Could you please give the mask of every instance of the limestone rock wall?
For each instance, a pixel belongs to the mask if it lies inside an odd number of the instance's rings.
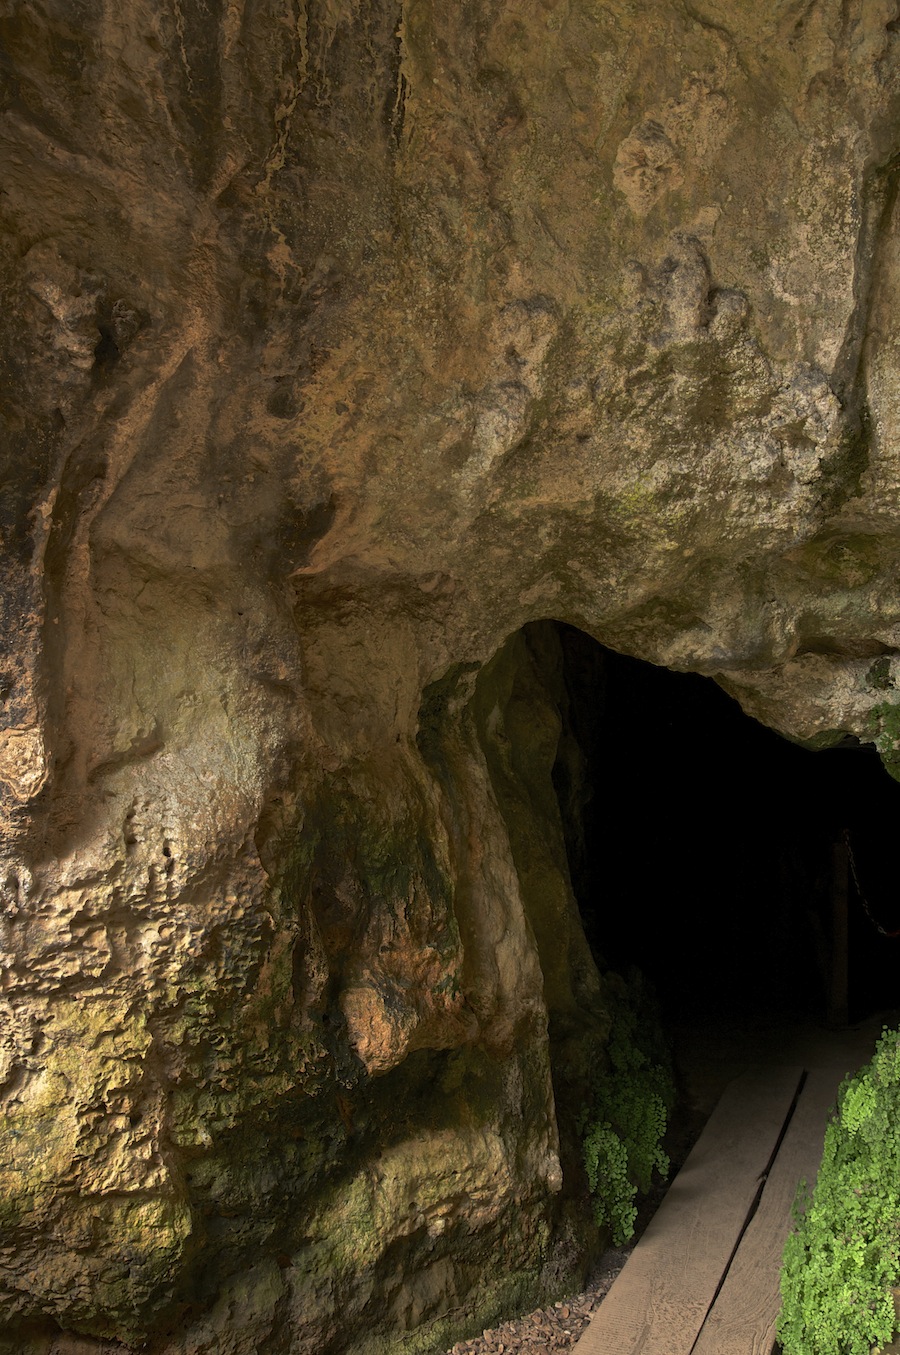
[[[516,645],[478,676],[526,622],[553,616],[653,662],[715,674],[762,720],[805,740],[851,731],[896,754],[900,639],[897,345],[900,5],[894,0],[372,0],[8,0],[0,5],[0,367],[2,388],[0,845],[3,853],[0,1012],[0,1327],[10,1352],[95,1355],[144,1343],[158,1355],[433,1350],[463,1323],[553,1285],[586,1241],[566,1233],[548,1029],[601,1042],[608,999],[579,939],[550,779],[558,697]]]

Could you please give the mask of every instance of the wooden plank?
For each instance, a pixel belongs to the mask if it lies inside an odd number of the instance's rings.
[[[746,1073],[728,1086],[697,1143],[597,1313],[573,1349],[579,1355],[689,1355],[719,1286],[791,1107],[803,1070],[798,1068],[773,1067]]]
[[[821,1159],[829,1109],[836,1103],[837,1092],[844,1075],[843,1068],[817,1069],[810,1073],[764,1189],[758,1209],[744,1234],[723,1286],[703,1326],[692,1355],[771,1355],[775,1342],[775,1327],[780,1304],[779,1279],[781,1257],[791,1222],[791,1211],[800,1179],[814,1183]]]

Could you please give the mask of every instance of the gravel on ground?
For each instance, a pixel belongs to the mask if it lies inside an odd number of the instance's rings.
[[[585,1291],[485,1331],[481,1335],[454,1344],[447,1355],[543,1355],[548,1351],[562,1351],[571,1349],[579,1338],[625,1263],[631,1247],[605,1252]]]

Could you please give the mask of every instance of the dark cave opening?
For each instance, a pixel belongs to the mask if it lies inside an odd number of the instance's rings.
[[[586,935],[602,967],[624,972],[634,965],[650,979],[659,994],[664,1022],[718,1015],[739,1018],[749,1013],[818,1021],[833,1020],[833,919],[835,878],[846,880],[848,1018],[851,1022],[900,1006],[900,939],[882,936],[864,908],[863,893],[876,920],[886,931],[900,930],[900,905],[893,846],[900,817],[900,786],[885,770],[873,746],[855,744],[814,752],[793,743],[749,717],[711,678],[675,672],[608,650],[578,629],[553,622],[562,648],[567,707],[553,780],[562,812],[570,870]],[[860,890],[834,847],[848,830]]]

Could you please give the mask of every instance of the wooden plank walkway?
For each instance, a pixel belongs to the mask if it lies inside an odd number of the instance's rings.
[[[727,1088],[694,1148],[594,1318],[574,1348],[576,1355],[772,1355],[780,1299],[778,1281],[781,1254],[799,1179],[814,1180],[820,1162],[828,1110],[833,1103],[845,1069],[825,1068],[805,1074],[801,1067],[768,1067],[743,1074]]]
[[[775,1325],[780,1304],[779,1279],[781,1258],[791,1221],[791,1211],[800,1179],[813,1183],[820,1163],[829,1109],[834,1105],[844,1069],[818,1069],[809,1073],[768,1177],[757,1209],[744,1232],[721,1289],[707,1317],[692,1355],[771,1355],[775,1342]]]

